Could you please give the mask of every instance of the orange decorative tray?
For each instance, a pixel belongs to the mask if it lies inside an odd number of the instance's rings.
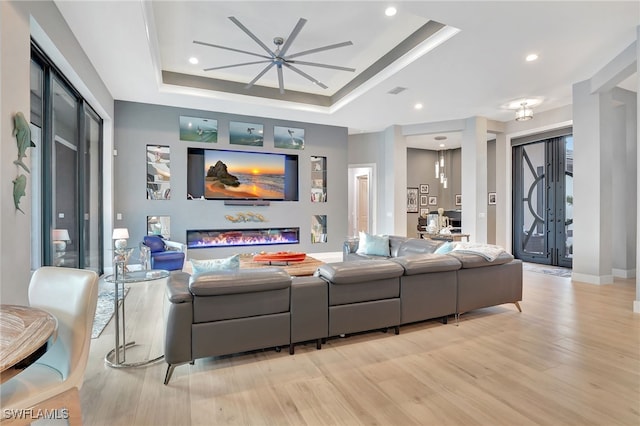
[[[254,256],[253,260],[257,262],[299,262],[304,261],[306,257],[306,253],[286,252],[277,252],[273,253],[261,253]]]

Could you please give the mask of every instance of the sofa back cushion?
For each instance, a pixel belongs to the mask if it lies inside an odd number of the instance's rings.
[[[434,253],[439,246],[443,244],[443,241],[427,239],[408,238],[403,242],[399,246],[396,257],[419,254],[427,254]]]
[[[392,257],[396,257],[400,254],[398,254],[399,250],[402,245],[408,238],[403,236],[395,236],[391,235],[393,236],[389,236],[390,252],[390,256]]]
[[[193,323],[200,323],[289,312],[290,296],[291,276],[280,268],[271,267],[267,268],[243,269],[236,271],[222,271],[192,275],[189,284],[189,289],[193,296]]]

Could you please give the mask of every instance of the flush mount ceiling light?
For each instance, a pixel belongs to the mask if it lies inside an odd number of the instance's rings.
[[[391,6],[387,8],[386,7],[385,14],[386,16],[391,17],[397,14],[397,10],[395,7]]]
[[[538,55],[534,53],[533,53],[526,56],[526,60],[527,62],[531,62],[536,60],[538,59]]]
[[[195,40],[192,43],[246,54],[262,58],[262,60],[208,68],[203,71],[208,71],[263,63],[267,63],[266,67],[252,80],[245,86],[246,90],[250,88],[273,67],[276,67],[278,78],[279,90],[281,94],[285,94],[283,75],[283,66],[298,74],[324,89],[329,88],[325,85],[296,66],[300,65],[318,67],[343,71],[354,72],[354,68],[345,67],[326,64],[302,61],[293,59],[301,56],[346,46],[353,45],[351,41],[342,42],[299,52],[292,54],[288,54],[289,49],[308,20],[300,18],[298,22],[286,40],[282,37],[274,37],[273,42],[275,45],[275,49],[271,49],[246,27],[235,17],[232,16],[228,18],[244,32],[266,52],[267,55]]]
[[[515,120],[518,121],[527,121],[532,119],[533,117],[533,113],[532,109],[527,106],[527,102],[522,102],[520,108],[516,109]]]

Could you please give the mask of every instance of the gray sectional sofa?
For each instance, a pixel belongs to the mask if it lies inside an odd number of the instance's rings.
[[[457,321],[459,315],[470,310],[513,302],[520,311],[519,302],[522,298],[522,262],[505,252],[490,261],[477,254],[454,252],[443,254],[433,253],[442,242],[390,236],[390,257],[362,256],[355,253],[353,239],[345,243],[344,261],[321,265],[313,277],[291,277],[282,269],[275,267],[189,275],[183,272],[172,272],[166,290],[165,319],[165,360],[168,365],[165,381],[167,385],[175,366],[200,358],[289,345],[289,353],[293,354],[296,343],[314,341],[319,350],[324,339],[335,336],[372,330],[393,328],[397,335],[400,325],[438,318],[446,324],[448,316],[454,315]]]

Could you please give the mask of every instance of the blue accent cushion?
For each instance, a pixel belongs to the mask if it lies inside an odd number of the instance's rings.
[[[151,253],[153,253],[165,251],[165,244],[162,238],[158,236],[145,236],[143,239],[145,245],[150,249]]]
[[[385,235],[381,236],[371,235],[364,232],[359,232],[359,244],[356,253],[358,254],[382,256],[389,257],[390,253],[389,236]]]
[[[436,249],[434,253],[437,254],[446,254],[450,252],[454,249],[455,245],[451,242],[446,242]]]
[[[192,265],[193,274],[197,274],[211,272],[234,270],[238,270],[240,266],[239,257],[238,253],[230,257],[221,259],[213,259],[201,260],[191,259],[190,261]]]

